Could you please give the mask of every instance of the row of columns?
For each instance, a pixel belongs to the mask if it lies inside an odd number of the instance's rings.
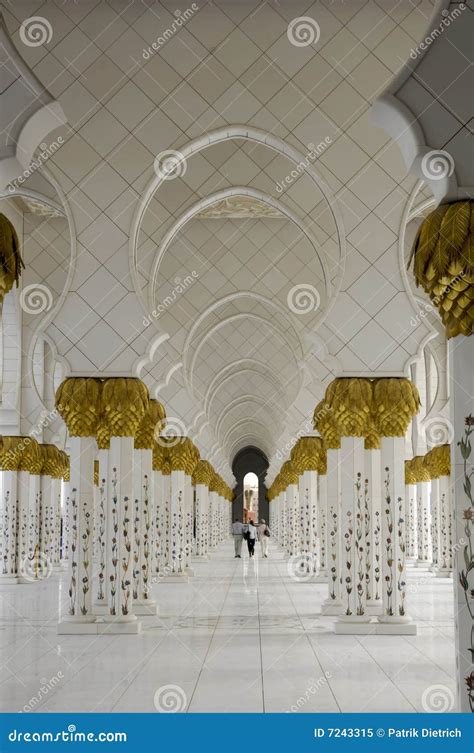
[[[339,378],[329,385],[324,400],[316,407],[314,422],[322,437],[304,437],[299,439],[270,490],[273,529],[290,556],[296,556],[295,574],[316,572],[319,579],[328,581],[328,597],[322,607],[323,613],[337,615],[336,633],[415,633],[416,629],[407,611],[406,568],[407,550],[407,525],[405,493],[405,434],[412,417],[418,411],[419,399],[416,387],[406,379],[388,378],[375,379]],[[289,499],[291,508],[298,507],[300,526],[296,541],[289,536],[286,521],[294,517],[294,509],[287,510]]]
[[[191,555],[204,556],[229,533],[231,491],[208,463],[204,476],[198,450],[189,438],[161,436],[165,421],[165,410],[158,401],[150,399],[147,388],[140,380],[131,378],[72,378],[64,381],[56,395],[57,408],[67,425],[70,437],[71,492],[70,497],[71,528],[67,607],[58,627],[59,632],[107,632],[134,633],[140,630],[138,616],[156,614],[157,606],[151,595],[151,585],[166,577],[185,581],[192,574]],[[96,487],[93,482],[96,461]],[[199,542],[194,551],[194,538]]]
[[[39,444],[34,438],[27,436],[5,436],[0,438],[0,564],[0,583],[10,583],[27,582],[44,577],[60,567],[61,559],[68,555],[64,549],[65,525],[61,515],[62,481],[69,478],[69,460],[67,455],[52,444]]]

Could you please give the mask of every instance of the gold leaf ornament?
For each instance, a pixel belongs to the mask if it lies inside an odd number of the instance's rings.
[[[126,437],[134,437],[140,424],[146,413],[149,403],[149,396],[148,389],[142,381],[136,378],[118,377],[116,378],[108,378],[103,381],[101,395],[101,414],[111,436]]]
[[[156,434],[159,434],[164,427],[166,413],[162,404],[157,399],[150,399],[144,416],[138,426],[134,441],[134,445],[135,449],[152,449]]]
[[[18,286],[19,281],[24,264],[21,257],[19,240],[13,224],[4,214],[0,213],[0,307],[3,302],[5,295],[12,289],[14,285]]]
[[[66,423],[70,436],[95,437],[96,435],[100,409],[100,399],[102,384],[101,379],[89,377],[75,377],[65,379],[59,387],[56,393],[55,400],[56,408]]]

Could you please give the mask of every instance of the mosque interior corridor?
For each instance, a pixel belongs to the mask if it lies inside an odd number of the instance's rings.
[[[472,131],[474,0],[202,0],[186,4],[173,0],[0,0],[0,712],[186,713],[199,712],[399,712],[474,716],[474,169]]]

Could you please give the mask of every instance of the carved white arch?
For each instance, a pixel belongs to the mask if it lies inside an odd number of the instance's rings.
[[[254,362],[249,359],[240,359],[249,365],[243,365],[240,369],[231,371],[226,377],[219,376],[218,382],[214,389],[214,384],[217,380],[218,375],[214,376],[205,398],[205,409],[208,416],[211,414],[211,407],[214,399],[222,388],[228,383],[246,373],[258,374],[264,378],[273,385],[277,393],[281,397],[278,399],[287,399],[287,395],[281,383],[273,376],[272,372],[259,362]],[[228,365],[222,369],[219,373],[220,376],[225,369],[229,370],[229,366],[233,366],[236,362],[232,364]],[[261,368],[255,368],[257,363]]]
[[[249,403],[265,407],[269,415],[274,423],[281,421],[281,414],[278,414],[273,406],[273,403],[269,403],[266,398],[257,395],[245,394],[246,395],[241,395],[231,401],[222,409],[217,418],[215,432],[218,437],[221,426],[224,421],[231,413],[234,409],[239,407],[242,405]]]
[[[298,364],[298,360],[295,354],[291,343],[288,339],[285,331],[278,326],[257,314],[249,312],[241,312],[243,313],[234,314],[214,324],[201,339],[193,355],[190,367],[190,387],[194,395],[193,376],[197,359],[202,348],[211,337],[217,332],[230,324],[241,319],[253,319],[267,324],[270,330],[274,330],[274,336],[286,345],[292,355],[295,362],[297,372],[299,373]]]
[[[233,186],[216,192],[199,200],[184,212],[166,233],[159,246],[152,267],[148,301],[150,312],[155,308],[156,291],[161,263],[170,245],[187,223],[206,208],[226,198],[233,196],[248,196],[276,209],[281,213],[301,231],[312,246],[321,264],[324,284],[327,298],[331,295],[331,287],[326,262],[319,252],[317,243],[303,220],[295,213],[279,201],[275,199],[268,194],[256,189],[242,186]]]
[[[184,161],[193,155],[212,146],[229,140],[242,139],[267,146],[272,150],[288,158],[297,164],[303,163],[303,170],[314,183],[325,199],[335,224],[340,255],[337,266],[338,273],[334,281],[334,294],[328,304],[324,313],[324,318],[328,314],[333,304],[342,282],[345,263],[345,239],[344,226],[337,202],[331,190],[318,174],[313,165],[306,165],[306,157],[293,147],[278,137],[260,129],[246,125],[233,125],[219,128],[213,131],[204,134],[180,148],[179,152]],[[141,200],[137,206],[131,225],[129,248],[129,260],[131,277],[133,281],[136,293],[145,312],[148,313],[145,299],[141,287],[137,269],[138,259],[138,245],[139,233],[144,215],[155,192],[166,179],[166,175],[156,175],[149,183],[144,192]]]

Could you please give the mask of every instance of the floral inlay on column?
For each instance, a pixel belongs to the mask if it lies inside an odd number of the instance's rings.
[[[69,612],[71,616],[75,615],[75,610],[77,587],[77,572],[78,564],[77,560],[78,552],[78,520],[77,497],[77,492],[76,488],[72,488],[71,493],[71,544],[70,583],[68,592],[70,601]]]
[[[474,500],[472,488],[472,479],[474,475],[474,469],[470,460],[472,449],[470,436],[473,432],[474,419],[471,415],[466,420],[466,426],[464,435],[458,443],[463,462],[463,487],[466,500],[463,512],[464,528],[464,533],[466,537],[463,548],[463,557],[464,565],[459,572],[459,582],[463,592],[467,609],[471,620],[471,629],[469,638],[461,649],[469,652],[471,659],[471,664],[474,660],[474,588],[473,584],[474,564],[473,535],[474,507]],[[468,695],[470,709],[474,714],[474,671],[465,677],[466,691]]]

